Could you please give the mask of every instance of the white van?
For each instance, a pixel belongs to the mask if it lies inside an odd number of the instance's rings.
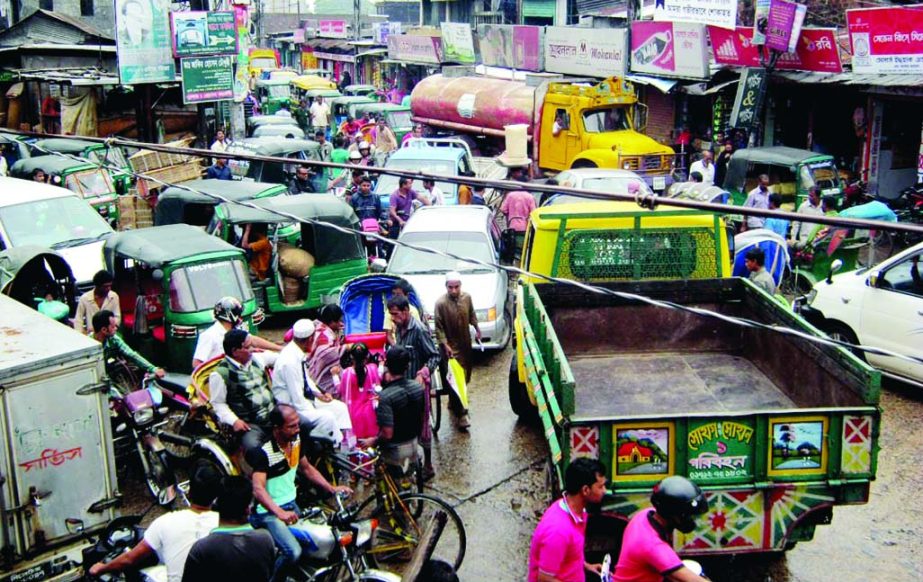
[[[81,291],[91,288],[93,275],[98,271],[105,268],[102,252],[103,243],[114,231],[108,223],[85,201],[69,190],[60,187],[14,178],[0,177],[0,250],[31,245],[53,249],[67,261],[73,272]]]

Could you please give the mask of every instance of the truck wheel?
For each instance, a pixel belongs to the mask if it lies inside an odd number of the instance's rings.
[[[511,408],[515,414],[525,421],[531,421],[535,419],[537,415],[537,411],[529,399],[527,392],[527,386],[519,380],[516,356],[514,355],[511,362],[509,376],[509,399]]]
[[[598,166],[597,164],[589,160],[582,159],[574,162],[571,167],[572,169],[585,168],[597,168]]]

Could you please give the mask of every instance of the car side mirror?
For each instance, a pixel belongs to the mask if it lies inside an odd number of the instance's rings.
[[[879,285],[881,275],[880,271],[872,271],[868,277],[867,282],[870,287],[878,287]]]
[[[828,274],[826,280],[827,283],[830,284],[832,283],[832,276],[837,272],[841,270],[843,266],[843,260],[837,259],[831,263]]]

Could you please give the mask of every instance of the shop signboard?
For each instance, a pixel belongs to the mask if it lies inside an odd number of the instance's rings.
[[[635,21],[631,27],[631,71],[665,77],[675,77],[705,79],[709,78],[709,69],[705,25],[700,23],[680,22],[673,23],[669,22]]]
[[[441,38],[432,36],[403,34],[388,37],[388,51],[389,59],[429,64],[439,64],[443,62],[443,56]]]
[[[543,41],[544,31],[542,27],[527,25],[505,25],[485,24],[478,27],[479,50],[482,63],[488,66],[492,66],[522,70],[537,71],[543,70]]]
[[[836,37],[836,30],[831,28],[803,28],[794,52],[781,54],[776,64],[777,70],[798,70],[829,73],[841,73],[842,67]],[[709,26],[708,31],[716,62],[723,65],[743,67],[760,67],[760,46],[754,44],[752,37],[754,32],[752,27],[738,27],[733,31],[717,27]]]
[[[188,104],[193,103],[228,100],[234,98],[234,83],[233,60],[231,56],[223,55],[219,56],[193,57],[181,59],[181,71],[184,102]]]
[[[684,22],[697,22],[732,29],[736,26],[737,14],[737,0],[656,0],[654,12],[654,21]]]
[[[444,53],[444,60],[447,62],[452,62],[460,64],[474,64],[476,61],[475,51],[471,26],[466,23],[460,23],[444,22],[440,24],[442,36],[442,42]]]
[[[320,19],[318,22],[318,29],[317,27],[318,36],[330,38],[348,38],[348,32],[347,21],[342,19]]]
[[[378,44],[386,45],[388,37],[401,34],[401,22],[378,22],[372,24],[374,41]]]
[[[770,4],[770,0],[755,0],[754,7],[753,44],[758,45],[765,45],[766,41],[766,35],[768,24],[768,20]]]
[[[117,49],[118,65],[121,85],[168,82],[175,80],[175,68],[170,31],[169,14],[169,2],[165,0],[115,0]]]
[[[735,101],[730,118],[730,126],[745,129],[751,129],[756,123],[767,80],[767,74],[764,68],[748,68],[742,72]]]
[[[597,29],[577,27],[550,26],[545,28],[544,57],[546,71],[551,72],[596,77],[624,76],[627,72],[628,30],[624,28]]]
[[[769,49],[778,51],[782,53],[794,52],[795,48],[806,13],[806,6],[790,0],[770,0],[766,34],[766,45]]]
[[[871,74],[923,74],[923,9],[917,6],[902,8],[883,8],[847,10],[847,23],[853,55],[852,64],[854,73]]]
[[[219,54],[235,54],[237,50],[237,32],[235,24],[235,14],[231,11],[218,11],[212,12],[192,11],[171,13],[171,25],[174,56],[179,57]]]

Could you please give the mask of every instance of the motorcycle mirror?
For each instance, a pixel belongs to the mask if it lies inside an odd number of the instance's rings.
[[[76,518],[65,518],[65,525],[68,532],[72,534],[78,534],[82,533],[85,529],[85,525],[83,520]]]
[[[832,283],[832,278],[833,274],[841,270],[843,266],[843,260],[837,259],[831,263],[829,272],[826,281],[828,284]]]
[[[155,281],[162,281],[164,277],[164,273],[162,269],[154,269],[151,273],[152,279]]]

